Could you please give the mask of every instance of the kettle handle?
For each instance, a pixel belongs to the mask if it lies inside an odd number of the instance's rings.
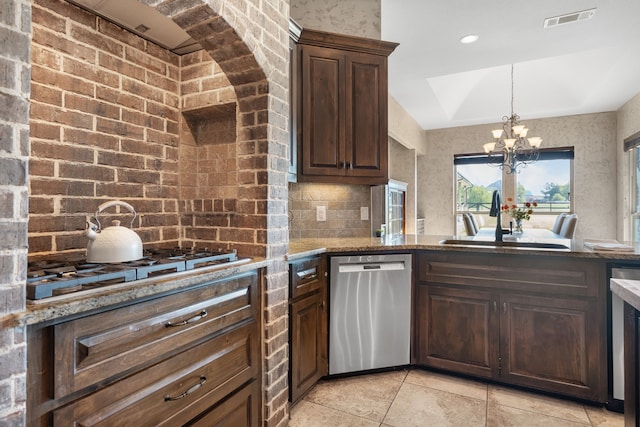
[[[121,206],[125,208],[130,211],[134,215],[131,221],[130,228],[133,228],[134,221],[137,216],[136,212],[132,205],[123,201],[109,201],[99,205],[98,209],[95,214],[94,217],[98,223],[100,229],[101,225],[98,219],[98,214],[104,210],[110,207],[117,206]]]

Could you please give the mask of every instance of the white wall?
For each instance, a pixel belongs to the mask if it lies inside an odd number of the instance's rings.
[[[563,117],[522,121],[530,130],[530,134],[544,138],[543,147],[558,147],[575,146],[574,175],[574,208],[579,217],[575,238],[616,238],[616,112],[610,112]],[[426,131],[426,146],[425,155],[418,158],[418,211],[424,211],[427,234],[451,234],[455,233],[454,212],[454,179],[453,158],[454,154],[482,152],[482,144],[491,138],[490,130],[496,128],[496,124],[472,126]]]

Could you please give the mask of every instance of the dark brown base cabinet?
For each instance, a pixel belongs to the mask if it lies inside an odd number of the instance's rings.
[[[488,255],[458,252],[425,252],[419,256],[418,277],[415,294],[414,364],[427,366],[602,403],[607,400],[605,300],[605,266],[596,260],[574,258],[497,254]]]
[[[289,372],[290,380],[290,401],[295,402],[321,378],[328,374],[328,332],[327,327],[325,262],[323,257],[313,257],[295,261],[290,264],[290,301],[289,305],[290,333],[290,368]]]
[[[160,426],[201,425],[256,426],[260,424],[261,402],[259,299],[259,272],[252,272],[201,285],[184,291],[49,325],[30,327],[28,331],[28,393],[27,414],[29,426]]]

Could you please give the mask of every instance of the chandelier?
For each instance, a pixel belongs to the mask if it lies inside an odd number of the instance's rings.
[[[490,159],[489,164],[496,165],[510,174],[519,172],[518,168],[523,167],[538,160],[539,156],[539,148],[542,142],[542,138],[538,137],[527,137],[528,132],[528,128],[520,124],[520,117],[514,113],[514,82],[513,63],[511,66],[511,116],[502,116],[503,124],[502,129],[491,130],[495,141],[483,144],[484,152],[488,154]]]

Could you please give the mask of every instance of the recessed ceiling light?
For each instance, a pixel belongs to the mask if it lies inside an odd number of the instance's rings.
[[[466,35],[461,38],[460,37],[460,42],[464,44],[468,44],[476,42],[479,38],[480,37],[476,34],[468,34],[470,35]]]

